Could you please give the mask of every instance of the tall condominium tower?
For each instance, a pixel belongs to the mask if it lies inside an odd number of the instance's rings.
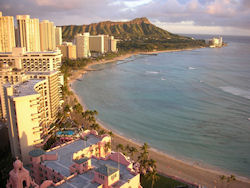
[[[105,52],[104,48],[105,50],[104,45],[104,35],[97,35],[93,36],[90,36],[89,39],[89,43],[90,51],[93,52],[103,53]]]
[[[40,35],[41,47],[41,51],[51,51],[56,49],[56,45],[55,28],[54,23],[47,20],[42,20],[44,21],[40,22]]]
[[[27,52],[36,52],[40,51],[40,40],[39,23],[39,19],[33,18],[35,19],[30,19],[30,16],[28,15],[17,15],[16,17],[17,21],[18,37],[18,46],[21,47],[25,47]]]
[[[82,34],[77,34],[75,37],[76,48],[76,52],[77,58],[86,58],[90,56],[90,51],[89,44],[90,38],[88,37],[90,37],[89,33],[86,33]]]
[[[62,43],[62,28],[60,27],[56,27],[55,33],[56,41],[56,46],[63,44]]]
[[[116,46],[117,42],[117,39],[114,39],[114,36],[112,36],[104,35],[104,52],[117,52],[117,44]]]
[[[13,47],[15,47],[16,43],[15,42],[15,36],[14,25],[14,21],[13,17],[9,16],[2,16],[2,12],[0,12],[0,52],[11,52]]]

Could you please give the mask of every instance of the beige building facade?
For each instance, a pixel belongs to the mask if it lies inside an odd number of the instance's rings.
[[[4,64],[0,70],[0,119],[6,119],[6,113],[5,100],[4,96],[3,85],[7,83],[14,84],[27,80],[27,76],[25,75],[24,71],[23,71],[16,69],[12,69],[12,68],[7,65],[9,64]]]
[[[57,46],[62,44],[62,28],[60,27],[56,27],[55,30],[56,45]]]
[[[104,53],[105,51],[104,39],[104,35],[97,35],[93,36],[90,36],[89,39],[89,48],[91,52],[93,52]]]
[[[43,140],[43,131],[45,114],[43,110],[45,107],[43,101],[44,100],[41,94],[46,84],[46,80],[30,80],[22,84],[12,85],[8,84],[4,86],[4,91],[6,102],[8,123],[9,137],[12,155],[14,157],[19,156],[26,164],[28,161],[28,152],[33,149],[35,145],[41,143]]]
[[[88,58],[90,55],[90,37],[89,33],[85,33],[81,34],[77,34],[75,37],[76,50],[76,54],[77,58]]]
[[[13,68],[21,69],[27,72],[32,71],[50,71],[59,70],[59,69],[61,65],[61,57],[62,55],[60,50],[56,50],[47,52],[28,52],[23,48],[13,48],[13,51],[10,53],[0,53],[0,63],[12,65],[10,66]]]
[[[58,71],[61,65],[61,56],[62,56],[60,51],[42,52],[27,52],[22,48],[13,48],[13,51],[10,53],[0,53],[0,63],[3,66],[0,72],[0,91],[4,91],[2,86],[7,83],[15,84],[21,82],[26,79],[29,79],[28,72],[32,74],[38,72],[43,73],[41,72]],[[1,102],[0,109],[1,107],[0,114],[0,118],[6,118],[6,111],[3,92],[0,92],[0,104]],[[62,75],[58,74],[60,85],[64,85],[60,81],[63,80]],[[60,88],[60,86],[57,87]]]
[[[2,16],[2,12],[0,12],[0,52],[11,52],[13,47],[17,46],[16,45],[15,38],[14,21],[14,18],[11,16]]]
[[[63,59],[64,58],[74,59],[78,58],[76,56],[76,45],[74,45],[70,42],[63,42],[61,46],[60,44],[58,47],[61,51]]]
[[[105,54],[107,52],[117,52],[117,47],[116,43],[117,45],[117,41],[118,40],[114,39],[114,36],[104,35],[104,50]]]
[[[45,141],[46,141],[48,133],[50,130],[50,124],[56,120],[58,111],[59,111],[61,97],[59,83],[59,72],[55,71],[53,72],[38,72],[28,73],[27,76],[29,79],[14,85],[8,84],[10,83],[4,85],[4,95],[6,110],[10,141],[11,145],[11,150],[13,157],[18,156],[22,158],[26,164],[28,160],[28,152]]]
[[[40,50],[40,36],[39,23],[39,19],[33,18],[32,20],[29,15],[18,15],[16,16],[17,22],[17,26],[18,34],[17,42],[18,40],[17,46],[21,47],[25,47],[26,51],[31,52],[39,52]]]
[[[40,35],[41,51],[52,51],[56,49],[56,30],[53,22],[51,22],[47,20],[42,20],[44,21],[40,22]]]

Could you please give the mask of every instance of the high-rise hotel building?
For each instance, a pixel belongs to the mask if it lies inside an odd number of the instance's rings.
[[[15,40],[14,21],[14,20],[12,16],[2,16],[2,12],[0,12],[0,52],[11,52],[13,47],[17,46],[16,45]]]
[[[19,48],[20,47],[25,47],[27,52],[39,52],[40,50],[40,38],[39,23],[39,19],[33,18],[35,19],[31,19],[29,15],[17,15],[16,17],[17,21],[18,39],[17,39]]]
[[[41,51],[51,51],[56,49],[56,30],[53,22],[51,22],[47,20],[42,20],[44,21],[40,22],[40,35]]]
[[[4,91],[7,116],[8,124],[8,128],[12,155],[20,157],[26,165],[29,160],[28,155],[29,151],[30,151],[36,147],[40,147],[49,137],[48,134],[50,130],[50,125],[56,118],[59,108],[60,95],[59,91],[58,78],[58,71],[52,72],[39,72],[29,73],[28,75],[30,79],[20,83],[12,85],[8,83],[4,85]]]
[[[55,33],[55,27],[53,23],[48,21],[43,21],[40,28],[38,19],[31,19],[29,15],[17,15],[17,42],[18,47],[12,42],[15,38],[13,18],[3,18],[0,13],[0,63],[1,67],[0,74],[0,97],[1,117],[7,119],[11,149],[13,157],[18,156],[22,158],[26,164],[28,160],[28,152],[37,146],[41,146],[48,138],[48,133],[50,130],[50,126],[56,119],[61,103],[61,80],[63,80],[59,70],[61,63],[61,59],[62,55],[60,50],[56,50]]]
[[[62,43],[62,28],[60,27],[56,27],[55,30],[55,34],[56,46],[63,44]]]
[[[76,54],[77,58],[86,58],[90,56],[90,37],[89,33],[85,33],[81,34],[77,34],[75,37],[76,50]]]
[[[13,51],[9,53],[0,53],[0,64],[1,64],[5,67],[9,67],[8,69],[4,68],[0,71],[0,91],[3,91],[3,87],[2,86],[6,83],[10,82],[8,83],[14,84],[22,81],[24,76],[24,74],[35,72],[40,72],[59,71],[59,69],[61,65],[61,58],[62,54],[59,50],[47,52],[26,52],[24,48],[13,48]],[[1,113],[2,114],[0,114],[2,118],[6,118],[6,113],[5,102],[3,93],[4,92],[0,92]],[[59,79],[63,80],[61,75],[58,75]]]

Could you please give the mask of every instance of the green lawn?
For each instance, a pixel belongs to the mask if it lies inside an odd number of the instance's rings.
[[[154,188],[174,188],[178,186],[184,186],[185,184],[174,180],[164,176],[158,174],[159,178],[155,184],[154,183]],[[146,177],[141,175],[141,184],[143,188],[151,188],[151,180],[147,180]],[[188,187],[187,185],[186,187]]]

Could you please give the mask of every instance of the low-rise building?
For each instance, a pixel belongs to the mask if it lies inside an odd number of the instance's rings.
[[[75,140],[56,147],[46,152],[40,149],[36,149],[29,152],[30,160],[30,175],[25,179],[21,179],[18,175],[20,182],[25,181],[29,183],[28,186],[29,186],[35,183],[37,187],[53,187],[64,188],[68,187],[81,188],[133,188],[143,188],[140,184],[140,174],[133,168],[133,164],[129,159],[129,158],[118,152],[111,152],[110,145],[111,139],[109,135],[99,136],[96,131],[91,131],[87,130],[82,135],[81,139]],[[14,172],[16,169],[16,162],[20,165],[20,161],[17,160],[13,165],[15,169],[10,172],[10,177],[6,186],[8,188],[16,188],[13,180]],[[34,181],[29,181],[33,179]]]
[[[222,37],[218,37],[218,38],[215,37],[213,38],[209,41],[209,44],[211,48],[216,48],[224,46],[223,45],[223,41]]]

